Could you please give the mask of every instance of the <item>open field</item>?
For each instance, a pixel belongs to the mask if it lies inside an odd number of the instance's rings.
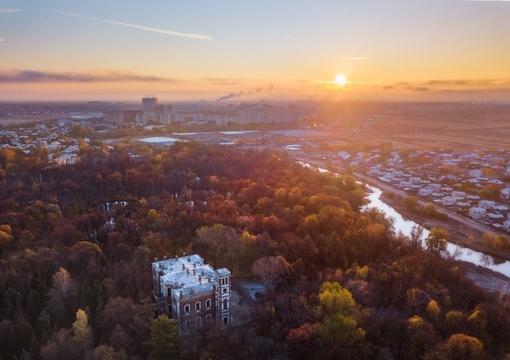
[[[396,148],[419,147],[444,147],[456,150],[471,150],[475,149],[510,150],[510,105],[492,104],[442,104],[438,103],[416,104],[382,104],[372,105],[368,110],[363,108],[358,103],[354,109],[335,108],[337,120],[334,127],[342,127],[343,132],[350,132],[350,139],[355,142],[372,143],[391,142]]]

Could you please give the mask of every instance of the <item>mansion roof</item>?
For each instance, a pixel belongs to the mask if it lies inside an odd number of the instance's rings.
[[[229,269],[220,269],[216,271],[208,264],[204,264],[203,258],[196,254],[155,262],[152,265],[153,269],[159,274],[162,293],[166,293],[165,289],[170,288],[172,297],[180,297],[187,298],[202,294],[213,292],[217,278],[230,275]]]

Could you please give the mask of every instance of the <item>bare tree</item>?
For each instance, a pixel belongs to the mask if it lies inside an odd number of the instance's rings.
[[[75,285],[68,271],[61,267],[59,271],[53,275],[53,287],[59,294],[64,299],[68,297],[75,289]]]
[[[412,227],[411,232],[409,238],[411,244],[417,247],[421,247],[422,243],[422,239],[424,231],[424,228],[418,225],[416,225]]]
[[[267,290],[273,287],[274,283],[280,276],[284,274],[285,270],[285,265],[286,261],[283,257],[279,256],[280,257],[264,257],[260,258],[253,264],[252,269],[252,273],[257,276],[261,278]]]
[[[78,288],[67,270],[60,268],[53,276],[53,281],[52,288],[47,292],[48,299],[46,303],[46,309],[52,319],[59,327],[68,326],[67,322],[70,318],[71,314],[75,313],[78,299]]]

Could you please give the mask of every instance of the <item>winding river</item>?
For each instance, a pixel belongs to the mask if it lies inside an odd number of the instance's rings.
[[[447,250],[450,255],[460,251],[460,255],[456,257],[459,260],[464,261],[493,270],[510,278],[510,262],[506,261],[501,263],[496,263],[492,257],[479,252],[477,252],[467,248],[462,248],[454,244],[448,243]],[[397,233],[400,231],[406,236],[410,236],[411,229],[418,224],[413,221],[405,219],[401,214],[380,199],[382,192],[380,189],[371,186],[367,186],[372,192],[366,198],[371,202],[364,207],[369,208],[376,208],[386,214],[386,216],[394,219],[394,228]],[[428,229],[424,229],[422,239],[422,244],[429,233]]]

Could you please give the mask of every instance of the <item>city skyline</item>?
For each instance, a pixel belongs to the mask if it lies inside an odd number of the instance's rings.
[[[265,98],[335,100],[420,100],[505,101],[510,99],[510,48],[506,45],[510,35],[510,1],[425,0],[343,1],[246,1],[232,2],[221,0],[212,2],[120,1],[75,3],[59,0],[48,1],[41,5],[25,0],[0,2],[0,101],[58,100],[119,100],[134,101],[148,94],[156,95],[160,100],[255,100]]]

